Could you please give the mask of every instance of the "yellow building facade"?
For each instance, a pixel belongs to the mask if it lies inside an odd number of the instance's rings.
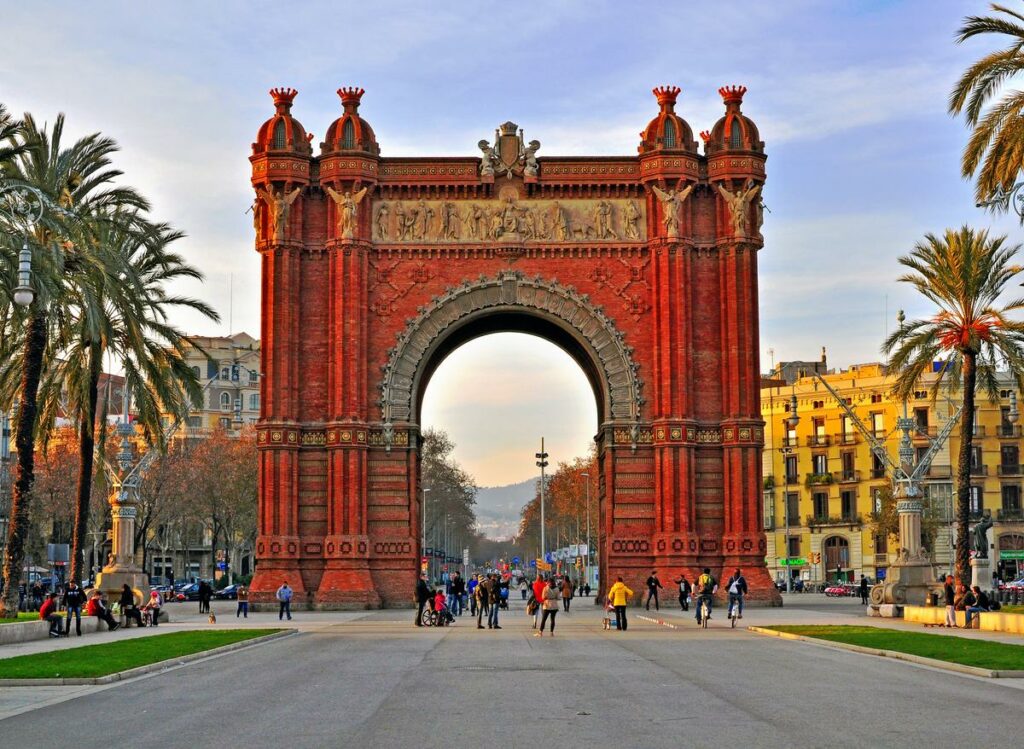
[[[762,389],[762,413],[765,423],[764,477],[764,521],[768,543],[767,564],[778,581],[788,574],[813,583],[836,579],[883,578],[897,551],[896,540],[876,532],[875,516],[880,507],[879,491],[892,485],[885,467],[873,454],[869,443],[830,392],[815,377],[797,376],[787,383],[780,379],[786,365],[780,365]],[[1024,528],[1021,493],[1024,475],[1020,453],[1021,428],[1012,421],[1010,403],[1011,384],[1008,378],[996,402],[978,398],[971,479],[972,521],[989,512],[995,524],[991,532],[993,569],[1009,580],[1024,572]],[[892,397],[892,379],[877,362],[821,375],[852,408],[864,427],[882,441],[895,462],[901,434],[896,431],[896,419],[904,414],[904,403]],[[934,457],[923,482],[938,529],[933,551],[937,572],[949,571],[955,544],[954,493],[956,463],[960,442],[958,424]],[[912,441],[919,460],[956,410],[959,396],[932,398],[926,381],[906,404],[906,412],[918,425]],[[796,397],[798,421],[794,428],[789,422],[792,396]]]

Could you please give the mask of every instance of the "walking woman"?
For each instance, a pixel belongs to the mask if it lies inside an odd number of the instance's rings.
[[[574,585],[568,576],[563,579],[561,590],[561,594],[564,611],[567,613],[569,612],[570,604],[573,597]]]
[[[551,622],[550,632],[550,636],[554,636],[555,621],[559,608],[559,601],[561,594],[555,582],[554,578],[550,579],[547,587],[543,591],[543,612],[539,631],[533,635],[539,638],[543,636],[544,627],[549,618]]]

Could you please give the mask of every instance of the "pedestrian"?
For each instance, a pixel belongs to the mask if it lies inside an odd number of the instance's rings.
[[[78,586],[76,582],[72,579],[69,583],[64,595],[63,604],[66,611],[66,618],[65,633],[70,634],[71,617],[74,615],[77,635],[81,637],[81,624],[82,608],[85,602],[85,597],[83,592]]]
[[[23,579],[19,584],[18,589],[18,611],[26,611],[27,609],[28,588],[26,583]]]
[[[49,633],[49,637],[58,637],[62,636],[62,617],[57,610],[57,594],[52,592],[47,594],[46,598],[41,606],[39,610],[39,618],[48,622],[50,626]]]
[[[731,617],[734,606],[738,606],[738,618],[742,620],[743,606],[744,598],[748,591],[747,583],[741,571],[738,567],[727,583],[726,591],[727,590],[729,603],[728,607],[727,618]]]
[[[971,596],[973,603],[967,604],[965,610],[965,628],[971,628],[972,614],[977,614],[990,611],[991,603],[987,594],[981,590],[979,586],[972,586],[971,591]]]
[[[859,586],[859,591],[862,605],[867,605],[868,603],[869,588],[866,576],[862,574]]]
[[[466,591],[465,582],[457,571],[452,575],[451,586],[451,595],[449,607],[453,614],[461,616],[463,612],[463,597]]]
[[[956,595],[952,575],[947,575],[943,586],[944,596],[944,600],[946,609],[944,626],[948,628],[951,627],[957,627],[954,607]]]
[[[497,629],[502,629],[499,625],[499,610],[502,598],[502,587],[497,575],[492,575],[488,587],[490,612],[488,618],[488,628]]]
[[[574,592],[574,584],[567,576],[563,581],[561,588],[561,595],[564,612],[569,613],[570,605]],[[554,625],[554,619],[552,616],[552,628]]]
[[[210,613],[210,603],[212,591],[210,584],[207,581],[203,580],[199,584],[198,590],[199,600],[199,613]]]
[[[237,602],[236,619],[240,615],[244,618],[248,618],[249,598],[249,592],[246,586],[243,584],[237,588]]]
[[[628,601],[635,593],[625,585],[621,576],[608,592],[608,599],[615,610],[617,628],[621,631],[625,631],[628,627],[626,612]]]
[[[160,613],[163,603],[163,601],[158,591],[152,589],[149,599],[142,608],[143,613],[148,615],[148,619],[149,625],[154,627],[158,626]]]
[[[658,589],[663,587],[657,575],[656,571],[652,571],[646,582],[646,584],[648,591],[648,596],[646,606],[646,610],[649,610],[651,601],[653,599],[656,609],[656,611],[659,610]]]
[[[115,631],[120,627],[119,623],[115,621],[103,598],[102,592],[95,588],[87,603],[85,612],[87,616],[94,616],[106,623],[108,627],[108,631]]]
[[[554,636],[555,621],[558,610],[558,603],[559,597],[562,597],[564,602],[564,587],[568,581],[563,581],[562,591],[560,591],[553,577],[544,589],[542,595],[542,616],[539,631],[534,634],[535,637],[542,637],[545,624],[549,618],[551,622],[550,635]]]
[[[543,593],[547,585],[541,574],[539,573],[532,586],[533,595],[536,600],[538,605],[534,612],[534,620],[532,628],[536,629],[538,627],[542,617],[542,611]]]
[[[31,587],[32,610],[38,611],[42,604],[43,598],[43,587],[38,580]]]
[[[587,597],[591,596],[591,587],[589,583],[590,582],[586,582],[583,587],[583,595]]]
[[[138,628],[143,627],[142,615],[137,605],[135,595],[129,584],[124,584],[120,596],[119,603],[122,614],[125,618],[125,627],[127,628],[134,619]]]
[[[488,586],[490,575],[485,576],[481,574],[478,577],[478,584],[475,589],[477,610],[477,629],[484,629],[482,622],[484,616],[486,615],[489,623],[490,619],[489,591]]]
[[[675,581],[679,588],[679,601],[682,611],[688,611],[689,598],[692,588],[684,573],[681,574]]]
[[[421,573],[416,583],[415,598],[417,605],[417,612],[415,620],[415,626],[422,626],[424,609],[430,598],[430,589],[427,583],[427,577],[426,573]]]
[[[469,600],[470,610],[471,616],[476,616],[477,612],[477,586],[479,585],[478,574],[469,580],[467,587],[467,592]]]
[[[276,590],[276,597],[279,602],[279,621],[286,615],[288,620],[292,619],[290,607],[293,591],[285,580],[282,585]]]
[[[528,594],[529,586],[527,582],[525,577],[520,579],[519,584],[519,588],[521,595],[522,600],[525,601],[528,599]]]

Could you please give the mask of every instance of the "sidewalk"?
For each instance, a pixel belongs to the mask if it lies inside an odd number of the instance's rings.
[[[122,627],[112,633],[103,624],[98,632],[80,637],[76,635],[57,639],[50,638],[0,646],[0,671],[2,671],[2,659],[24,655],[119,641],[141,637],[155,636],[172,632],[202,629],[251,629],[284,626],[301,631],[311,631],[355,621],[374,612],[368,611],[346,612],[313,612],[301,611],[293,612],[293,620],[279,621],[276,612],[250,612],[249,618],[235,618],[236,601],[213,601],[210,606],[218,618],[216,624],[209,623],[207,614],[198,614],[198,602],[171,603],[165,607],[172,621],[157,627],[131,628]]]
[[[839,625],[868,626],[948,636],[954,636],[1020,645],[1024,645],[1024,636],[1011,633],[998,633],[979,630],[929,627],[914,623],[907,623],[902,620],[867,616],[857,598],[830,598],[817,594],[791,594],[785,596],[783,608],[745,607],[744,616],[740,623],[744,626],[803,625]],[[653,607],[649,613],[641,607],[637,612],[654,617],[658,617],[677,625],[688,623],[696,627],[694,607],[692,603],[688,612],[681,611],[673,599],[674,606],[664,605],[656,615]],[[726,617],[727,603],[719,604],[717,598],[711,621],[729,623]]]

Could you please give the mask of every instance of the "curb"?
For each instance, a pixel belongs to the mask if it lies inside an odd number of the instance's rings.
[[[678,630],[679,626],[671,623],[659,618],[654,618],[643,615],[636,615],[636,618],[658,624],[664,626],[668,627],[674,630]]]
[[[299,634],[299,630],[290,629],[284,631],[245,640],[215,648],[114,673],[99,677],[81,678],[0,679],[0,687],[41,686],[65,686],[106,685],[140,676],[173,668],[206,658],[223,654],[266,643],[270,641]]]
[[[1024,678],[1024,671],[1014,670],[995,670],[969,666],[896,651],[872,648],[827,640],[754,626],[748,626],[747,630],[754,633],[794,641],[800,641],[820,646],[862,654],[877,656],[964,674],[986,678]]]

